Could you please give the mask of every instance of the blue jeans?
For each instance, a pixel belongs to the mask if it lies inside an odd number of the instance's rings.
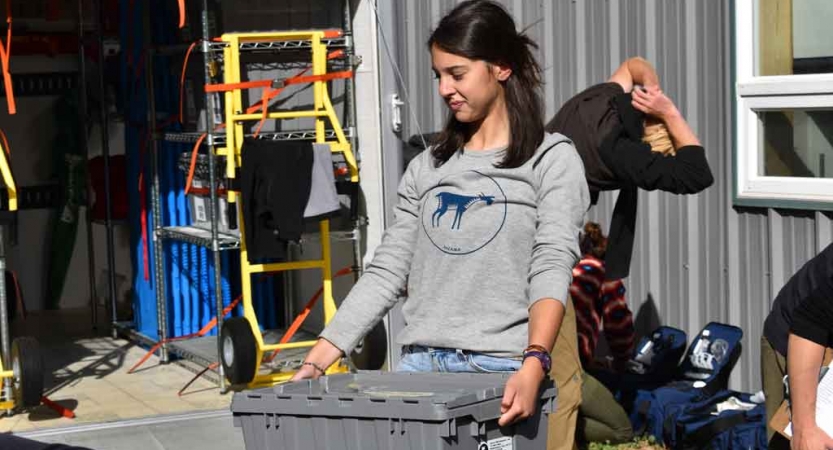
[[[522,364],[521,359],[500,358],[466,350],[442,348],[433,348],[415,345],[407,345],[402,348],[402,357],[396,368],[396,372],[463,372],[486,373],[498,373],[515,372],[519,370]]]

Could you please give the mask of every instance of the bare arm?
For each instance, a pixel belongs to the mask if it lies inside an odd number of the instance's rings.
[[[699,140],[685,119],[679,111],[674,103],[657,87],[651,87],[644,90],[637,89],[632,92],[632,105],[636,109],[663,122],[667,128],[676,149],[691,145],[701,145]]]
[[[326,339],[319,338],[317,343],[311,349],[304,361],[310,363],[301,366],[293,376],[290,381],[296,381],[304,379],[314,379],[324,374],[320,370],[326,370],[340,358],[345,354],[340,349]]]
[[[791,333],[789,337],[787,366],[789,377],[790,399],[793,429],[792,450],[814,450],[833,449],[833,440],[817,426],[815,415],[819,372],[822,364],[824,349],[822,345],[795,335]]]
[[[545,347],[550,353],[553,347],[565,313],[566,308],[562,302],[554,299],[542,299],[533,304],[530,310],[529,333],[528,343],[531,345],[539,345]]]
[[[648,61],[641,57],[632,57],[622,63],[611,76],[608,81],[620,84],[626,93],[631,92],[634,85],[640,85],[648,87],[659,87],[659,81],[658,76],[654,68]]]
[[[501,403],[501,416],[498,422],[501,427],[529,417],[534,414],[537,405],[538,395],[540,384],[547,375],[538,359],[530,357],[525,359],[520,370],[507,381],[504,396]],[[543,346],[550,354],[553,347],[565,313],[565,308],[563,303],[555,299],[545,298],[534,303],[529,311],[529,332],[528,343]]]

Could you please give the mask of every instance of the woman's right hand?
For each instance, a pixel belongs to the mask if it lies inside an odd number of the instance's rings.
[[[798,427],[793,429],[794,433],[791,443],[791,450],[828,450],[833,449],[833,439],[829,436],[819,427],[814,424],[804,429]]]
[[[672,101],[657,86],[653,86],[642,89],[634,89],[632,92],[632,104],[634,108],[648,115],[664,120],[679,114],[678,110]]]
[[[306,364],[301,366],[300,366],[296,372],[289,381],[291,382],[309,379],[315,379],[320,378],[321,374],[315,367],[311,365]]]
[[[665,95],[658,87],[654,88],[648,88],[644,90],[636,89],[632,92],[632,104],[634,108],[648,115],[661,120],[667,128],[672,139],[675,149],[679,149],[685,146],[693,145],[700,146],[701,143],[672,100]]]
[[[317,367],[325,370],[343,356],[343,352],[333,344],[325,339],[319,339],[309,352],[304,361],[313,364],[303,364],[297,371],[289,381],[292,382],[307,379],[316,379],[323,374]]]

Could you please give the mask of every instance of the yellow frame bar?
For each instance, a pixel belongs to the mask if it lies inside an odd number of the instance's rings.
[[[322,269],[327,266],[328,262],[323,259],[321,260],[307,260],[281,263],[259,264],[254,264],[249,266],[249,270],[253,273],[264,273],[285,271],[292,270],[317,269]]]
[[[229,41],[228,37],[234,37],[243,42],[250,41],[278,41],[301,40],[310,40],[317,36],[322,39],[328,31],[323,30],[292,30],[294,31],[271,32],[230,33],[227,33],[221,36],[221,41]]]
[[[314,340],[309,341],[303,341],[291,342],[280,344],[274,344],[264,345],[262,349],[265,352],[270,352],[275,350],[298,349],[296,348],[312,347],[318,341]]]
[[[291,119],[317,117],[327,117],[328,115],[327,111],[304,110],[298,110],[300,111],[282,112],[273,112],[267,113],[267,119]],[[253,113],[249,114],[234,114],[231,119],[236,122],[243,121],[260,121],[263,116],[261,113]]]
[[[13,177],[11,171],[6,154],[8,150],[3,148],[2,144],[0,144],[0,173],[6,186],[6,189],[8,193],[8,211],[15,211],[18,209],[17,192],[16,185]]]
[[[2,361],[2,357],[0,357],[0,379],[9,378],[13,378],[14,374],[13,370],[4,370],[4,366]]]

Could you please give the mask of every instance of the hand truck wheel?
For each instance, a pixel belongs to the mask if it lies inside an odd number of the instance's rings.
[[[44,370],[42,357],[37,339],[29,337],[19,337],[12,341],[11,357],[13,374],[13,394],[16,406],[31,407],[40,405],[44,387]]]
[[[222,350],[220,357],[226,378],[234,385],[247,384],[253,380],[256,372],[257,346],[250,324],[244,317],[235,317],[224,321],[221,332]]]

